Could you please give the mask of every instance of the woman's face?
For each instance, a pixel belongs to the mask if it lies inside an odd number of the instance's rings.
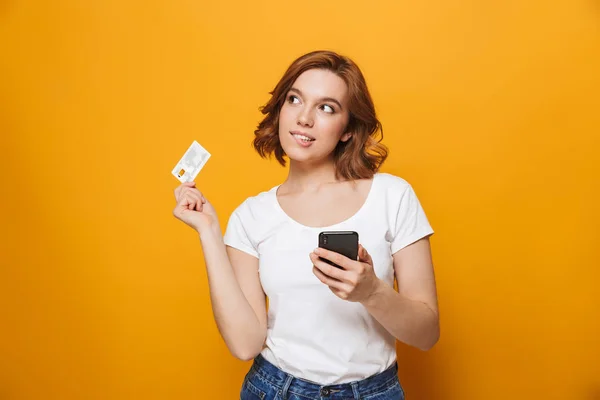
[[[279,122],[279,137],[282,148],[291,160],[301,162],[318,161],[329,158],[339,141],[347,141],[352,134],[344,132],[349,120],[348,101],[348,89],[346,83],[338,76],[331,71],[320,69],[312,69],[304,72],[296,80],[287,94],[286,99],[280,111]]]

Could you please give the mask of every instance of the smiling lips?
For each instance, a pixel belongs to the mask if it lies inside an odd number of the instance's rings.
[[[315,138],[303,132],[297,131],[291,131],[290,133],[295,139],[297,143],[303,147],[309,147],[315,139]]]

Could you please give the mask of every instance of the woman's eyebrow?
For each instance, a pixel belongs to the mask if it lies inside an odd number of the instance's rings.
[[[319,101],[327,101],[335,103],[340,109],[344,109],[343,108],[340,102],[337,100],[333,98],[329,97],[322,97],[324,98],[320,98]],[[303,94],[299,89],[295,88],[291,88],[289,91],[298,93],[301,96],[303,96]]]

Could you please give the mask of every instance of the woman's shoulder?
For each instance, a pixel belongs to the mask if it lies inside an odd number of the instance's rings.
[[[384,190],[398,191],[402,192],[411,186],[409,182],[405,179],[399,176],[389,173],[379,172],[376,174],[378,181],[382,182],[381,183],[380,187]]]
[[[272,210],[273,205],[273,201],[278,185],[269,188],[261,191],[246,198],[238,205],[234,211],[236,213],[254,213],[254,214],[262,212],[266,210]]]

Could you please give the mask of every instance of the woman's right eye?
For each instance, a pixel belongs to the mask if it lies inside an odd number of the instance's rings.
[[[295,95],[292,95],[288,96],[288,102],[297,104],[298,102],[299,104],[299,100],[298,97],[294,96]]]

